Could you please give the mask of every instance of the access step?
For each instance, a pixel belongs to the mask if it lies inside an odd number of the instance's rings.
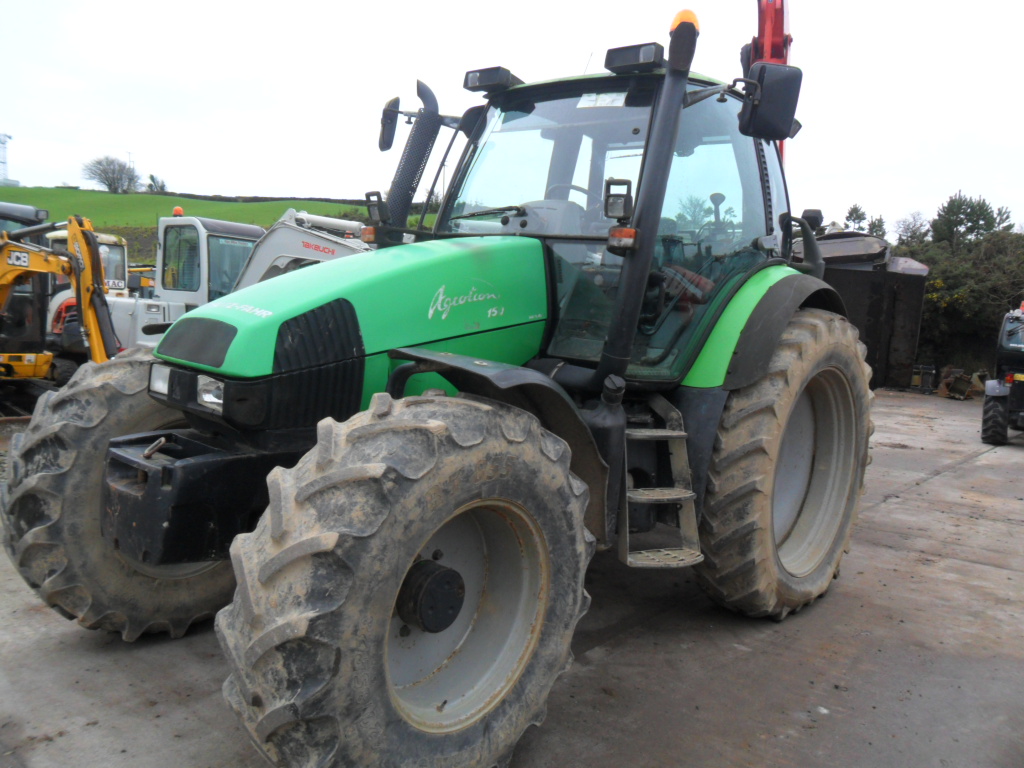
[[[627,428],[626,433],[627,440],[646,441],[652,441],[682,439],[687,439],[687,434],[684,430],[652,428]]]
[[[654,549],[629,552],[627,566],[641,568],[679,568],[691,566],[701,562],[705,558],[697,549],[685,548],[661,549]]]
[[[672,488],[639,488],[627,489],[627,499],[630,503],[647,504],[658,504],[681,503],[695,498],[695,493],[685,488],[670,487]]]

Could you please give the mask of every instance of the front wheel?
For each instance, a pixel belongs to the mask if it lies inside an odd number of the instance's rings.
[[[20,574],[48,605],[87,628],[117,631],[129,642],[144,633],[166,632],[180,638],[194,622],[208,618],[229,601],[235,583],[228,562],[152,566],[127,558],[103,537],[101,529],[106,452],[111,437],[181,426],[181,414],[155,402],[147,395],[151,352],[134,348],[101,365],[86,363],[60,391],[46,393],[39,401],[26,432],[14,436],[8,458],[8,476],[0,498],[0,515],[5,527],[4,544]]]
[[[718,603],[749,615],[782,618],[824,594],[835,576],[852,531],[867,463],[871,396],[864,346],[858,342],[856,329],[844,318],[824,310],[798,310],[788,325],[762,379],[730,394],[718,430],[699,535],[705,559],[696,569],[703,587]]]
[[[571,634],[589,601],[582,582],[594,545],[582,524],[587,487],[569,472],[569,448],[526,413],[494,402],[428,396],[397,401],[377,394],[369,410],[340,425],[327,419],[319,425],[318,445],[292,469],[276,469],[269,478],[271,505],[253,533],[238,536],[231,548],[238,584],[234,603],[218,614],[217,631],[233,670],[223,690],[260,750],[285,766],[421,765],[503,766],[524,729],[542,720],[546,698],[556,677],[568,666]]]
[[[1005,396],[998,397],[986,395],[984,402],[981,435],[982,442],[993,445],[1003,445],[1007,443],[1009,438],[1009,398]]]

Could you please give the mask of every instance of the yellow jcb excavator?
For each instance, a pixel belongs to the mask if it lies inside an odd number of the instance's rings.
[[[65,383],[78,363],[65,360],[46,350],[47,275],[63,274],[70,280],[77,302],[81,331],[92,362],[104,362],[119,351],[105,296],[105,289],[99,246],[90,220],[75,216],[64,223],[48,223],[0,233],[0,372],[0,381],[35,379],[47,379],[59,384]],[[62,228],[67,229],[67,250],[39,245],[32,242],[47,233]]]

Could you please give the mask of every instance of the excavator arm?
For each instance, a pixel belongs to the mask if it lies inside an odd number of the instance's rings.
[[[28,281],[33,274],[62,274],[70,280],[76,299],[81,328],[94,362],[104,362],[118,353],[119,347],[106,301],[102,267],[98,244],[90,221],[81,217],[71,217],[66,225],[44,224],[10,232],[0,232],[0,306],[6,307],[15,287]],[[48,248],[28,242],[28,238],[54,230],[65,225],[68,233],[68,251]],[[37,357],[48,362],[53,357],[40,348]],[[35,373],[13,373],[17,377],[34,377]],[[5,367],[6,375],[23,369]]]
[[[72,283],[79,309],[80,324],[89,346],[91,359],[95,362],[104,362],[117,354],[119,348],[106,298],[104,279],[98,242],[93,231],[91,222],[81,217],[73,217],[68,220],[68,248],[71,257]]]

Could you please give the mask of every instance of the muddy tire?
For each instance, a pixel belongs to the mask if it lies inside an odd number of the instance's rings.
[[[275,469],[269,477],[270,505],[254,532],[237,537],[231,548],[238,586],[233,603],[218,614],[217,632],[233,671],[223,690],[261,752],[286,766],[504,766],[524,729],[543,720],[546,698],[556,678],[571,662],[569,643],[576,624],[590,602],[582,583],[595,543],[581,523],[589,491],[569,470],[570,449],[529,414],[497,403],[460,398],[420,397],[396,401],[378,393],[368,409],[342,424],[327,419],[318,426],[318,445],[292,469]],[[444,614],[451,625],[430,628],[417,622],[441,591],[417,602],[413,574],[443,565],[462,580],[463,604]]]
[[[871,433],[869,371],[855,328],[841,316],[819,310],[800,310],[791,318],[762,380],[730,394],[718,430],[699,533],[705,560],[696,569],[705,591],[720,604],[748,615],[781,619],[823,595],[836,575],[854,524],[868,458],[868,440]]]
[[[147,350],[133,349],[102,365],[85,364],[61,391],[47,393],[37,404],[27,431],[14,436],[8,458],[7,480],[0,494],[0,516],[3,520],[5,547],[23,578],[51,607],[87,628],[117,631],[129,642],[146,632],[167,632],[173,637],[182,636],[193,622],[210,617],[230,600],[235,581],[228,562],[177,566],[146,566],[123,557],[101,536],[101,497],[107,442],[113,437],[163,428],[180,422],[180,414],[156,403],[148,395],[148,371],[152,356]]]
[[[1000,397],[986,396],[984,402],[981,435],[982,442],[993,445],[1003,445],[1007,443],[1009,438],[1009,398],[1005,396]]]

